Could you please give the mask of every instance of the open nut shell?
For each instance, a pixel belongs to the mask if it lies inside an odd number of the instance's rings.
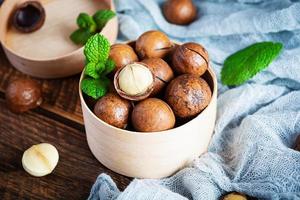
[[[135,101],[139,101],[145,99],[150,96],[154,88],[155,76],[151,69],[145,64],[141,62],[134,62],[134,63],[142,65],[148,68],[151,72],[153,79],[153,80],[152,84],[148,87],[147,91],[141,94],[133,95],[129,95],[125,93],[125,92],[120,89],[118,78],[120,73],[125,66],[121,68],[115,73],[114,80],[114,86],[118,94],[125,99]]]

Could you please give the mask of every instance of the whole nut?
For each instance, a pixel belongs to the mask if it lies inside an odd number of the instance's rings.
[[[197,13],[197,9],[192,0],[168,0],[163,6],[163,13],[166,19],[171,23],[179,25],[185,25],[190,23],[195,20]]]
[[[123,99],[116,94],[112,93],[109,93],[104,96],[98,100],[94,108],[94,112],[96,116],[105,122],[109,124],[118,128],[122,128],[123,129],[127,127],[129,115],[131,108],[131,104],[128,100]]]
[[[239,193],[235,192],[231,192],[233,193],[230,193],[222,197],[221,200],[246,200],[248,199],[246,195]]]
[[[129,64],[122,68],[117,71],[114,77],[114,85],[117,92],[120,96],[126,99],[136,101],[142,100],[146,98],[150,95],[153,90],[153,86],[155,81],[155,77],[151,70],[150,69],[146,64],[139,62],[135,62],[130,64]]]
[[[190,74],[194,74],[198,76],[200,76],[204,74],[208,67],[209,59],[207,51],[200,44],[194,43],[186,43],[182,45],[177,47],[172,57],[172,59],[173,69],[179,74],[183,74],[187,73]]]
[[[44,24],[45,18],[46,16],[45,11],[42,5],[39,1],[26,1],[18,6],[14,12],[13,14],[13,18],[12,22],[15,28],[19,30],[20,31],[27,33],[35,31],[39,29]]]
[[[172,80],[174,76],[174,74],[171,68],[163,59],[159,58],[149,58],[141,61],[141,62],[145,63],[151,70],[155,76],[154,88],[152,94],[151,92],[151,96],[154,96],[158,94],[168,82]]]
[[[59,159],[59,155],[57,150],[53,145],[46,143],[43,143],[35,145],[32,146],[23,153],[22,159],[22,163],[24,170],[33,176],[39,177],[44,176],[51,173],[53,171],[57,164]]]
[[[136,131],[145,132],[153,132],[167,130],[173,128],[175,124],[175,118],[174,114],[172,110],[168,105],[168,104],[161,100],[156,98],[149,98],[142,101],[135,106],[132,113],[132,124],[134,128]]]
[[[194,75],[189,74],[185,74],[177,77],[171,81],[167,87],[165,96],[166,102],[170,105],[174,112],[177,117],[184,118],[188,118],[193,117],[200,113],[209,103],[211,99],[211,91],[209,86],[205,80]]]
[[[6,101],[10,110],[16,113],[21,113],[37,107],[38,106],[42,103],[42,93],[40,85],[36,82],[30,79],[18,79],[13,81],[7,86],[6,93],[5,92]]]
[[[115,62],[115,67],[114,72],[115,72],[124,66],[131,63],[138,61],[138,58],[132,47],[126,44],[115,44],[111,46],[109,57]]]
[[[135,49],[138,55],[141,59],[150,58],[162,58],[166,56],[169,52],[171,49],[173,45],[169,38],[163,33],[159,31],[153,30],[152,31],[148,31],[144,33],[138,38],[136,42]]]

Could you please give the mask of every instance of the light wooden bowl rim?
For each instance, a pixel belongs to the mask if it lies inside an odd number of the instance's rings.
[[[11,53],[21,58],[25,59],[29,61],[35,61],[39,62],[57,60],[61,59],[80,53],[82,50],[83,52],[84,45],[73,51],[69,53],[59,56],[48,58],[40,59],[27,57],[23,55],[19,54],[13,50],[3,42],[4,39],[6,34],[5,33],[3,37],[4,38],[0,37],[0,42],[6,50],[7,50]],[[115,11],[115,8],[113,0],[109,1],[105,1],[108,5],[110,10]],[[4,8],[7,3],[5,2],[9,2],[9,0],[5,0],[0,7],[0,20],[2,17],[1,13],[1,9],[5,9]],[[99,33],[101,33],[105,30],[109,28],[107,23]],[[31,1],[29,0],[24,0],[19,2],[18,3],[18,4],[23,2],[26,1]],[[114,17],[117,18],[117,16]],[[7,23],[7,22],[8,21],[4,22]],[[98,2],[93,2],[96,3]]]
[[[144,136],[149,136],[149,137],[154,135],[168,135],[176,133],[175,129],[179,129],[183,128],[194,121],[202,115],[207,112],[208,109],[207,108],[211,106],[213,106],[211,100],[210,102],[206,108],[199,114],[196,117],[180,126],[167,130],[163,131],[153,132],[140,132],[127,130],[118,128],[111,125],[98,118],[87,105],[83,97],[83,95],[81,89],[81,83],[84,76],[84,70],[83,70],[80,77],[79,86],[79,93],[80,99],[83,105],[82,106],[86,107],[88,111],[89,115],[96,119],[97,122],[101,123],[106,126],[107,126],[116,131],[117,130],[123,133],[136,135],[139,136],[143,135]],[[207,70],[209,73],[212,79],[213,87],[212,95],[211,99],[216,98],[217,92],[217,79],[215,74],[211,67],[209,66]]]

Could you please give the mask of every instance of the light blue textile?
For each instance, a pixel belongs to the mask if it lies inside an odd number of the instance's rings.
[[[291,149],[295,140],[300,131],[300,1],[292,0],[219,0],[195,1],[199,10],[198,20],[188,26],[178,26],[170,24],[163,18],[160,8],[162,1],[140,0],[117,0],[116,4],[120,23],[120,40],[128,39],[132,40],[137,38],[140,34],[150,29],[158,29],[165,32],[173,39],[181,41],[195,41],[205,45],[210,55],[211,63],[219,78],[224,59],[232,53],[253,43],[263,41],[278,41],[283,43],[285,48],[280,57],[261,73],[255,76],[251,81],[238,87],[230,88],[221,85],[219,80],[218,111],[215,132],[209,147],[209,152],[204,154],[191,165],[169,178],[161,180],[134,180],[122,193],[118,190],[110,177],[104,174],[100,175],[92,189],[89,199],[94,200],[108,200],[112,199],[123,200],[147,199],[163,200],[172,199],[176,200],[191,199],[213,200],[230,191],[237,191],[263,199],[300,199],[300,153]]]

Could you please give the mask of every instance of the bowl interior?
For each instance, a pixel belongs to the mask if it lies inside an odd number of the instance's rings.
[[[13,11],[19,3],[25,1],[14,0],[4,1],[1,9],[0,20],[0,39],[3,45],[15,54],[28,59],[37,60],[44,60],[57,58],[71,53],[82,47],[73,43],[69,38],[70,34],[77,29],[76,19],[80,12],[85,12],[91,15],[100,9],[110,9],[110,4],[108,1],[76,0],[40,0],[40,1],[44,7],[46,14],[46,19],[44,25],[37,31],[30,33],[22,33],[15,29],[10,23],[11,17]]]

